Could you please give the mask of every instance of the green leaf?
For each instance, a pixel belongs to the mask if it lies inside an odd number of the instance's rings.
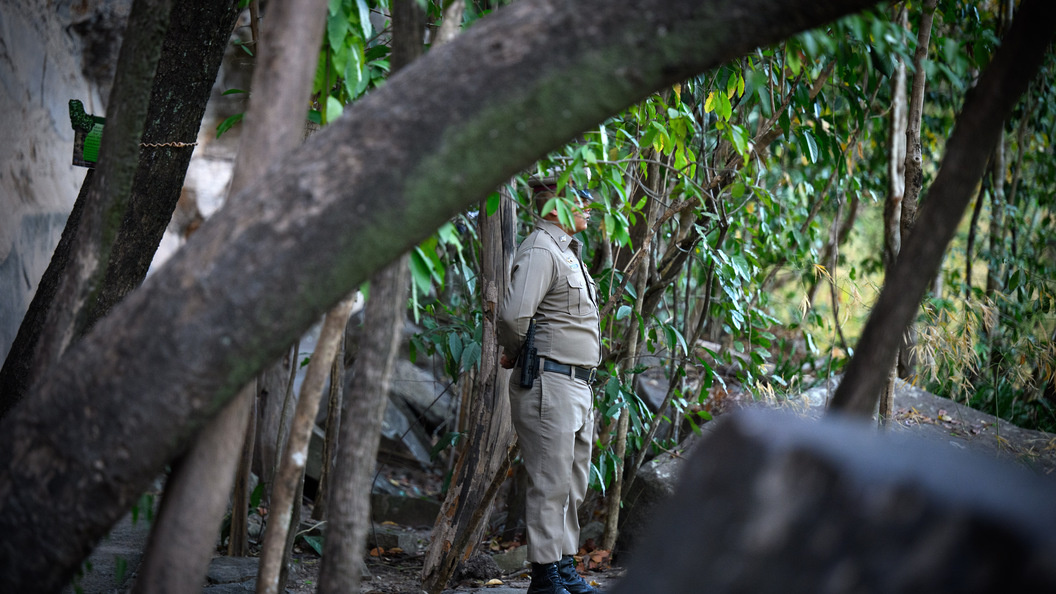
[[[748,144],[749,140],[747,131],[742,127],[738,125],[731,125],[729,131],[730,139],[739,155],[743,158],[747,160],[748,154]]]
[[[633,311],[631,307],[627,305],[623,305],[618,308],[616,318],[618,320],[622,320],[628,317],[631,313]]]
[[[240,122],[244,118],[244,113],[238,113],[227,118],[217,126],[217,139],[225,132],[232,128],[236,124]]]
[[[365,0],[356,0],[359,14],[359,20],[364,40],[369,40],[373,35],[373,30],[370,18],[370,10]]]
[[[339,100],[332,96],[328,96],[326,104],[326,122],[328,123],[334,121],[341,116],[343,110],[343,106]]]
[[[420,247],[416,246],[411,252],[409,260],[409,265],[414,282],[419,292],[424,294],[428,293],[432,286],[432,282],[431,263],[422,251]]]
[[[497,211],[499,207],[501,200],[501,195],[497,192],[493,192],[487,197],[486,206],[486,213],[489,217],[494,215]]]
[[[252,510],[260,506],[264,492],[265,484],[262,480],[256,486],[252,492],[249,499],[249,505]]]
[[[329,9],[330,13],[327,19],[327,41],[329,48],[333,51],[338,51],[345,46],[345,39],[348,33],[349,27],[349,15],[347,11],[347,7],[344,2],[338,0],[331,1]]]
[[[435,445],[430,449],[430,459],[435,461],[441,451],[442,452],[446,448],[455,446],[459,442],[463,435],[462,433],[451,431],[441,436]]]
[[[800,134],[801,148],[809,157],[810,163],[816,163],[819,155],[819,151],[817,142],[810,130],[806,128],[802,128]]]
[[[1015,291],[1023,285],[1023,277],[1022,270],[1017,268],[1017,269],[1013,271],[1009,278],[1008,283],[1008,292],[1010,293]]]
[[[114,578],[117,583],[123,583],[128,567],[128,562],[123,556],[117,555],[115,558],[115,563]]]
[[[457,362],[461,362],[463,347],[463,343],[460,335],[456,332],[453,332],[447,335],[447,345],[453,361]]]
[[[477,366],[480,360],[481,352],[481,345],[477,342],[474,341],[467,344],[462,352],[461,365],[462,369],[467,370]]]
[[[308,535],[306,534],[301,537],[303,541],[311,547],[315,551],[317,555],[322,556],[323,554],[323,540],[321,537],[313,535]]]

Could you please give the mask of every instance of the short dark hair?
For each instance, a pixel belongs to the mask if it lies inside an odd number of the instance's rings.
[[[544,217],[550,213],[543,212],[547,202],[556,196],[554,190],[544,189],[543,190],[534,191],[533,197],[535,208],[539,215]]]

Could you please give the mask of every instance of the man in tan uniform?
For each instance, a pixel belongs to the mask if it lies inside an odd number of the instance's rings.
[[[593,403],[591,385],[600,357],[600,329],[596,287],[580,260],[580,242],[572,236],[586,228],[588,216],[583,191],[575,208],[574,229],[560,225],[556,209],[546,214],[520,246],[514,259],[509,286],[500,314],[498,336],[504,350],[501,365],[514,369],[510,384],[511,411],[529,481],[526,503],[529,560],[532,564],[532,579],[528,594],[597,594],[576,572],[572,556],[578,551],[579,527],[577,511],[584,498],[588,483],[593,431]],[[531,319],[536,321],[534,344],[538,356],[537,375],[529,387],[521,387],[521,367],[518,360]],[[539,184],[534,187],[537,209],[553,196],[554,185]]]

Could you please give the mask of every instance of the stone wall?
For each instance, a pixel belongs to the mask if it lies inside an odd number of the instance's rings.
[[[130,0],[97,0],[61,1],[30,0],[0,3],[0,112],[4,140],[0,144],[0,232],[0,360],[7,355],[22,318],[50,259],[86,171],[71,164],[73,133],[68,114],[68,101],[73,98],[81,99],[88,111],[102,114]]]

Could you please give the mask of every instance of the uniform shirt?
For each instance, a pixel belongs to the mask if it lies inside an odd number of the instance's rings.
[[[539,356],[565,364],[594,368],[600,361],[600,323],[596,285],[586,272],[579,256],[579,242],[550,221],[541,221],[519,247],[513,263],[510,282],[499,317],[498,340],[510,358],[516,357],[522,345],[531,317],[536,317],[535,345]]]

